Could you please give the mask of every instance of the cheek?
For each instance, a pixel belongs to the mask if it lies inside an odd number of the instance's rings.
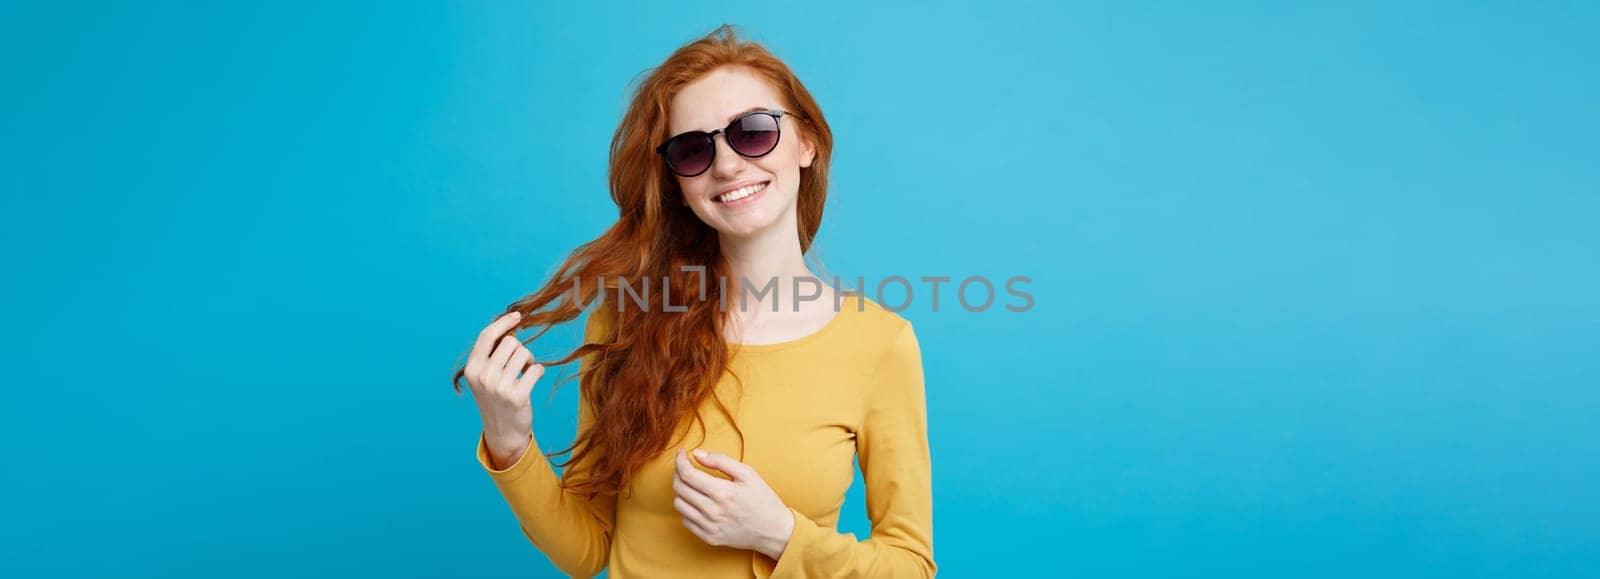
[[[679,191],[685,202],[691,204],[698,203],[703,197],[702,187],[698,185],[695,181],[681,177],[675,177]]]
[[[791,146],[781,146],[768,155],[759,159],[758,165],[766,172],[770,174],[791,178],[799,170],[800,152]]]

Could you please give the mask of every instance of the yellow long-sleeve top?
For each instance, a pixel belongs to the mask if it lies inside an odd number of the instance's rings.
[[[790,342],[739,346],[728,362],[744,388],[726,373],[716,386],[733,422],[709,398],[698,411],[705,427],[681,445],[689,448],[704,435],[700,448],[725,454],[753,467],[789,508],[794,520],[793,533],[777,561],[755,551],[708,545],[688,530],[673,505],[674,448],[666,449],[636,471],[631,494],[592,500],[565,490],[534,439],[515,464],[495,470],[481,432],[476,456],[506,500],[527,538],[567,575],[588,577],[606,570],[613,579],[680,577],[933,577],[931,464],[920,348],[911,323],[864,296],[844,296],[839,312],[820,330]],[[863,541],[835,529],[857,457],[863,474],[870,537]],[[585,333],[591,342],[603,335],[610,318],[598,311],[590,314]],[[580,395],[578,432],[590,426],[595,413]],[[686,420],[679,433],[686,435],[694,420]]]

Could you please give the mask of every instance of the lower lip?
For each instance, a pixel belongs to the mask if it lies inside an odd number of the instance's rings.
[[[751,194],[742,198],[728,202],[717,202],[724,207],[735,208],[750,204],[763,196],[767,189],[772,185],[769,181],[762,188]]]

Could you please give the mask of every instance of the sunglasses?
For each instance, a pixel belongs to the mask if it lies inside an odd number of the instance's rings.
[[[789,112],[775,109],[749,112],[734,119],[727,127],[709,132],[691,131],[675,135],[657,147],[656,151],[663,156],[668,167],[679,176],[692,177],[701,174],[711,167],[715,159],[716,147],[713,139],[716,134],[721,133],[731,149],[740,155],[749,158],[762,157],[775,149],[780,137],[780,119]]]

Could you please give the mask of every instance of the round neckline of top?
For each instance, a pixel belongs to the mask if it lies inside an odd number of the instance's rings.
[[[800,346],[818,340],[842,324],[847,312],[859,307],[850,301],[862,299],[860,295],[848,292],[839,300],[839,308],[832,317],[824,326],[809,334],[796,338],[780,342],[757,344],[748,344],[732,342],[725,342],[732,352],[767,352],[787,349]]]

